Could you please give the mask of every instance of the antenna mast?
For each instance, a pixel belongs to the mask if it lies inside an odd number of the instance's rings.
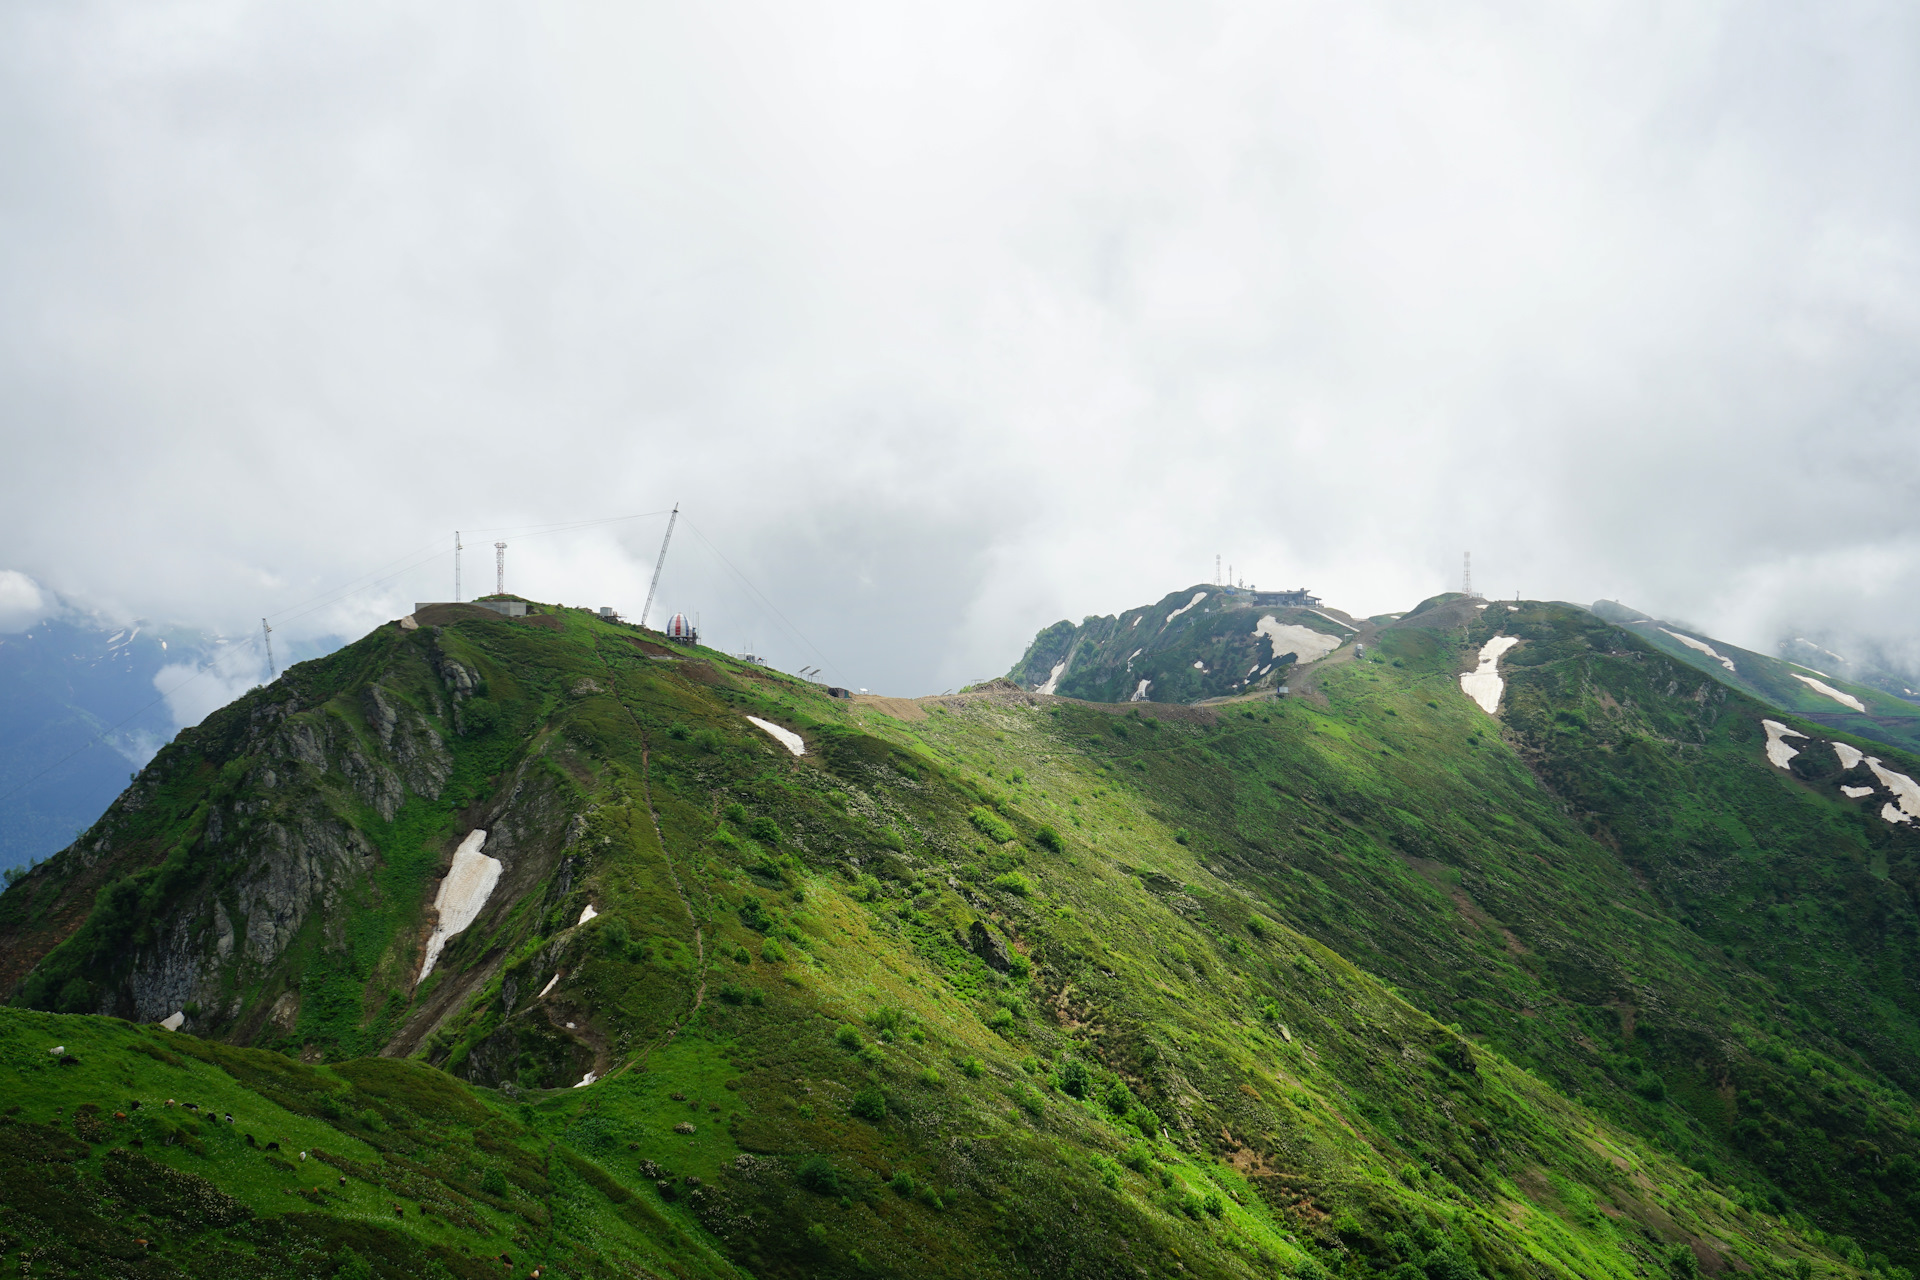
[[[455,588],[453,599],[455,603],[461,602],[461,553],[463,549],[461,541],[460,532],[456,529],[454,550],[455,556],[454,568],[455,572]]]
[[[277,671],[272,653],[270,636],[272,629],[265,618],[262,618],[263,635],[270,672],[270,680],[277,678]]]
[[[1221,557],[1218,553],[1216,556],[1216,566],[1214,583],[1218,585],[1221,579]]]
[[[503,541],[499,541],[494,544],[496,552],[496,595],[504,594],[504,554],[507,544]]]
[[[645,627],[656,592],[673,530],[677,520],[678,506],[676,502],[671,514],[654,572],[646,601],[639,619],[639,626]]]
[[[1468,551],[1463,553],[1463,594],[1470,598],[1474,597],[1471,575],[1471,553]]]

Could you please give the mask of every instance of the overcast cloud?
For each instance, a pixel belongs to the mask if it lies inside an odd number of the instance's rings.
[[[0,619],[17,626],[41,588],[105,611],[244,635],[268,614],[288,638],[349,633],[451,592],[451,531],[468,532],[467,594],[489,588],[499,531],[684,506],[661,598],[701,618],[710,639],[877,691],[924,694],[1007,669],[1040,625],[1130,607],[1210,576],[1216,551],[1259,585],[1307,585],[1352,612],[1398,609],[1456,584],[1464,548],[1486,593],[1625,601],[1767,652],[1783,628],[1910,642],[1919,577],[1915,354],[1920,318],[1920,9],[1892,4],[784,4],[17,2],[0,12],[0,571]],[[639,611],[663,517],[533,537],[509,534],[508,587],[535,598]],[[433,557],[377,588],[313,610],[313,597],[413,553]]]

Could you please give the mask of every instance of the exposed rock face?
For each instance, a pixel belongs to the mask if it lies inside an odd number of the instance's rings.
[[[992,968],[1000,972],[1007,972],[1010,962],[1004,939],[980,920],[974,920],[969,927],[967,941],[969,948]]]

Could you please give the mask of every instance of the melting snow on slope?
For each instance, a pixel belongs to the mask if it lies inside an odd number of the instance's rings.
[[[1480,652],[1478,665],[1475,671],[1461,674],[1459,678],[1463,692],[1477,703],[1489,714],[1496,712],[1504,687],[1504,681],[1498,672],[1498,659],[1520,641],[1516,636],[1496,636],[1486,642]]]
[[[1130,674],[1132,661],[1139,656],[1143,649],[1136,649],[1133,653],[1129,655],[1126,661],[1126,669]]]
[[[1862,713],[1867,712],[1864,704],[1856,698],[1832,687],[1819,680],[1797,673],[1790,673],[1796,679],[1804,683],[1819,693]]]
[[[586,923],[597,916],[598,912],[591,903],[585,905],[577,923],[579,925]]]
[[[448,939],[468,927],[478,915],[501,877],[503,866],[502,862],[479,852],[488,834],[484,829],[474,829],[457,848],[448,872],[441,882],[434,903],[439,918],[427,944],[425,961],[420,976],[424,982]]]
[[[770,735],[780,742],[795,756],[805,755],[805,745],[801,735],[758,717],[748,716],[750,722]]]
[[[1307,611],[1345,629],[1358,631],[1352,625],[1332,618],[1328,615],[1318,610],[1312,609],[1308,609]]]
[[[560,979],[561,974],[557,971],[541,991],[536,999],[543,998],[550,992]]]
[[[576,1088],[585,1087],[595,1082],[597,1078],[594,1072],[590,1071],[585,1074],[584,1078],[573,1087]]]
[[[1851,769],[1858,765],[1864,757],[1864,753],[1850,744],[1834,741],[1831,745],[1839,758],[1844,769]]]
[[[1038,694],[1051,695],[1055,693],[1060,679],[1068,663],[1064,660],[1052,667],[1049,678],[1033,691]]]
[[[1300,625],[1279,623],[1272,615],[1261,618],[1252,634],[1257,638],[1264,636],[1270,641],[1273,659],[1277,659],[1290,651],[1302,665],[1317,661],[1341,646],[1343,642],[1340,637],[1325,634]]]
[[[1203,661],[1197,660],[1192,664],[1194,669],[1205,671],[1205,667]]]
[[[1134,702],[1145,700],[1151,683],[1150,679],[1142,679],[1129,701]]]
[[[1889,802],[1884,804],[1880,816],[1887,822],[1897,824],[1909,823],[1913,821],[1911,816]]]
[[[1807,735],[1790,729],[1780,722],[1768,719],[1762,721],[1767,737],[1765,751],[1768,759],[1773,765],[1785,769],[1800,751],[1783,741],[1787,737],[1796,737],[1805,739]]]
[[[175,1013],[160,1021],[159,1025],[170,1032],[178,1031],[185,1021],[185,1015],[183,1011],[176,1011]]]
[[[1874,789],[1867,786],[1858,787],[1844,785],[1840,787],[1844,795],[1851,799],[1858,799],[1872,794]]]
[[[1882,785],[1895,795],[1905,816],[1902,821],[1920,817],[1920,785],[1908,776],[1885,769],[1877,759],[1869,757],[1865,760],[1869,768]],[[1887,816],[1883,809],[1883,817]]]
[[[1659,629],[1689,648],[1699,652],[1718,661],[1730,672],[1738,673],[1732,660],[1714,650],[1711,646],[1695,638],[1661,627]]]
[[[1204,592],[1196,592],[1188,604],[1173,611],[1166,617],[1166,622],[1169,623],[1185,612],[1191,609],[1205,599],[1208,593]]]

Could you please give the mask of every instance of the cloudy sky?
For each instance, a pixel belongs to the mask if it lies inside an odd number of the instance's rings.
[[[877,691],[922,694],[1005,670],[1040,625],[1119,610],[1211,576],[1216,553],[1258,585],[1308,585],[1354,613],[1396,609],[1455,585],[1465,548],[1487,593],[1624,601],[1766,651],[1783,628],[1907,640],[1916,627],[1920,259],[1920,10],[1895,4],[1111,3],[912,5],[19,0],[0,12],[0,626],[19,626],[52,594],[107,613],[241,633],[272,615],[284,641],[350,633],[452,591],[452,530],[467,530],[467,594],[491,586],[491,540],[509,540],[508,587],[535,598],[639,611],[663,516],[529,535],[535,528],[684,508],[661,598],[701,618],[710,639]]]

